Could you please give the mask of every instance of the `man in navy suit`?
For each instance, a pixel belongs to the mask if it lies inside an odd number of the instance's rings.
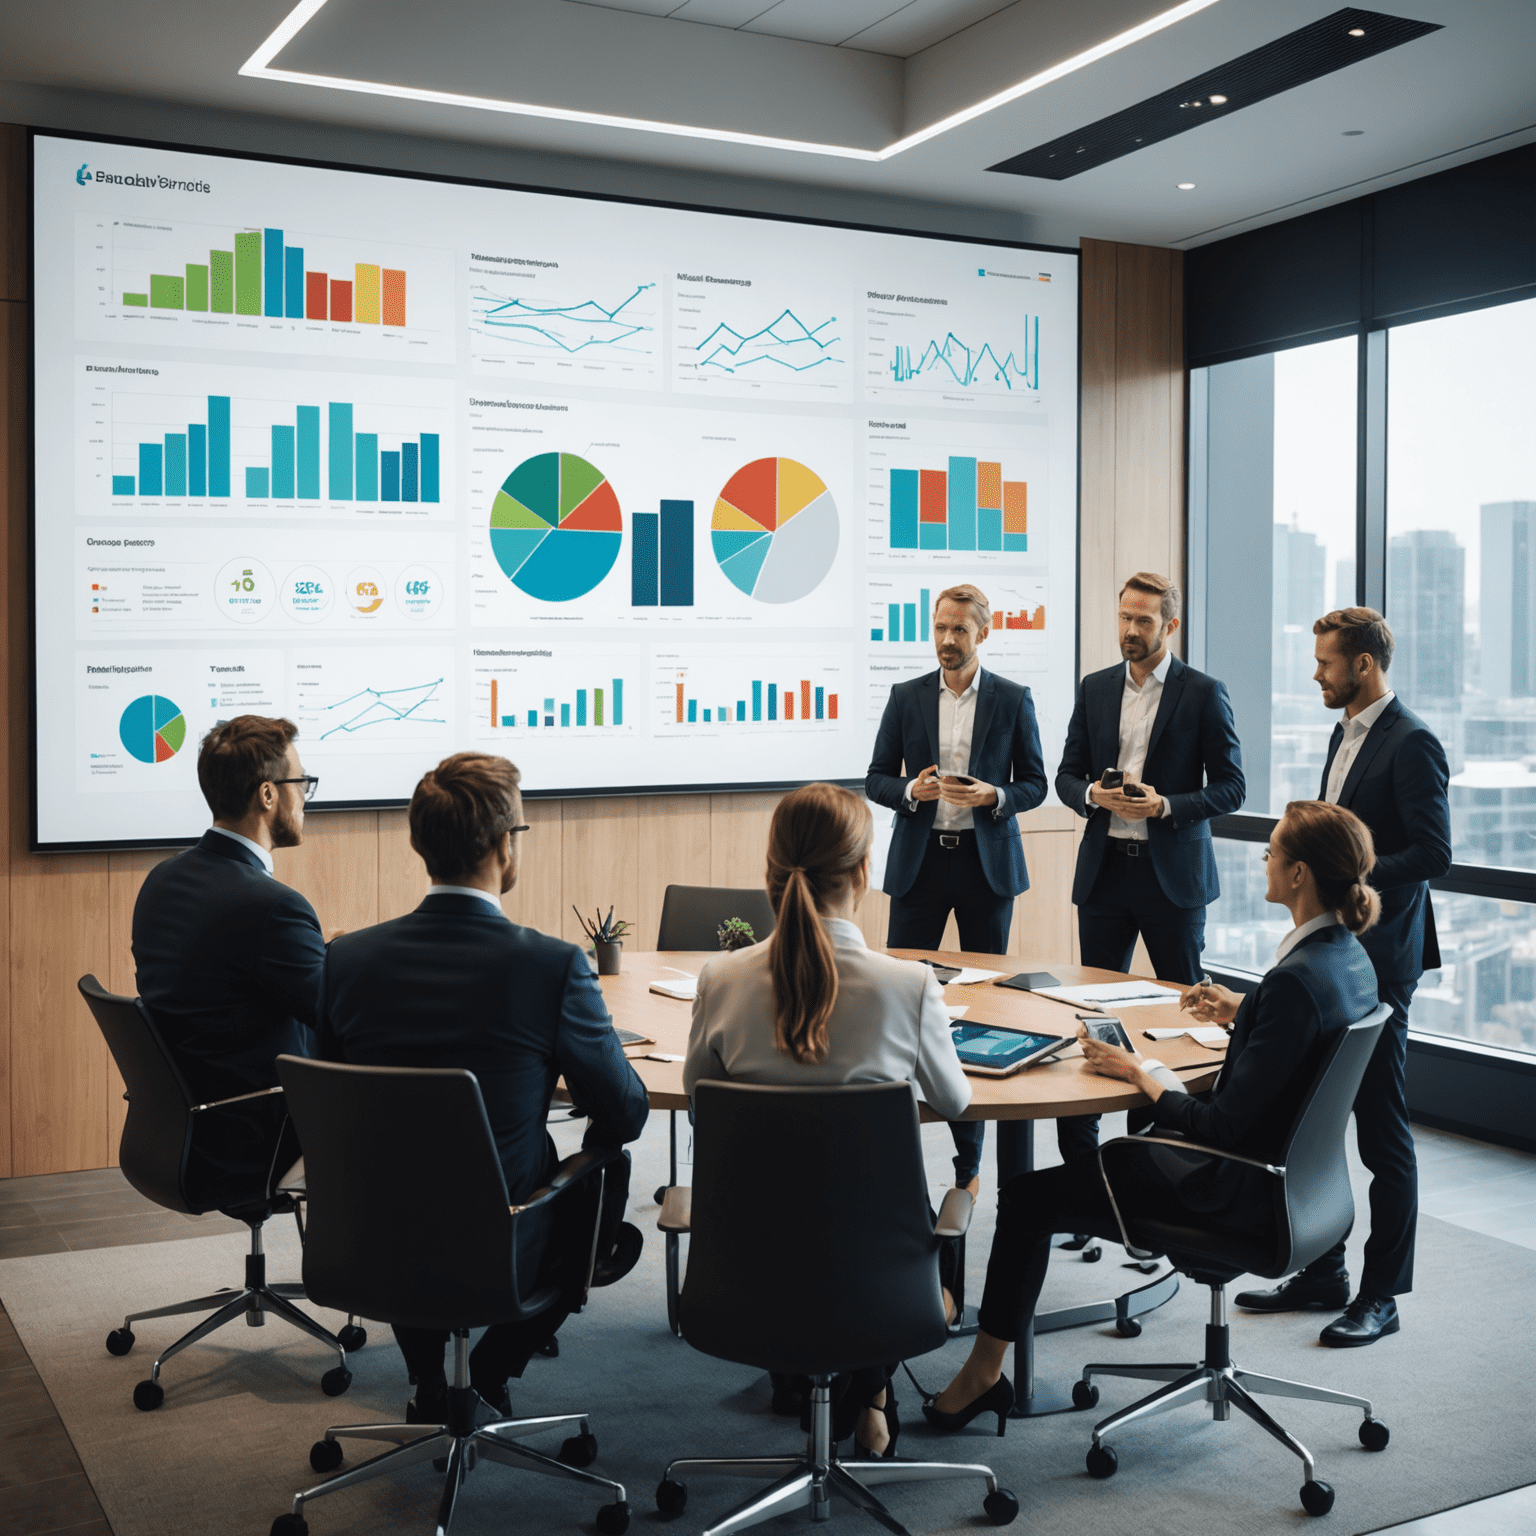
[[[478,1079],[512,1204],[520,1204],[547,1181],[559,1161],[545,1122],[557,1079],[561,1077],[589,1120],[584,1147],[614,1150],[638,1137],[648,1117],[648,1095],[623,1052],[592,968],[578,947],[510,922],[499,899],[516,882],[523,825],[518,770],[504,758],[465,751],[445,759],[417,785],[409,810],[411,843],[426,864],[432,885],[418,909],[404,916],[335,940],[327,957],[320,1048],[326,1058],[371,1065],[468,1068]],[[489,1403],[505,1408],[508,1377],[519,1377],[532,1354],[546,1347],[568,1312],[558,1303],[533,1319],[490,1327],[471,1355],[471,1384]],[[447,1331],[396,1326],[395,1333],[418,1391],[407,1413],[412,1422],[439,1422],[448,1389],[442,1361]],[[618,1224],[628,1180],[619,1180],[618,1201],[605,1189],[605,1227],[599,1243],[600,1284],[619,1278],[639,1257],[638,1229]]]
[[[975,586],[963,585],[942,591],[934,608],[933,629],[940,669],[893,687],[880,725],[865,785],[868,798],[897,812],[882,888],[892,897],[887,945],[898,948],[937,949],[951,912],[955,913],[961,949],[1000,955],[1007,951],[1014,901],[1030,885],[1016,816],[1042,803],[1047,783],[1030,689],[980,668],[977,652],[990,630],[991,604]],[[984,1126],[980,1121],[955,1123],[957,1184],[969,1187],[978,1176]]]
[[[1331,738],[1318,797],[1350,809],[1372,830],[1377,858],[1370,882],[1381,896],[1381,921],[1360,938],[1376,970],[1380,1000],[1394,1008],[1367,1068],[1354,1106],[1358,1152],[1370,1174],[1370,1228],[1359,1289],[1351,1301],[1343,1242],[1275,1289],[1239,1293],[1237,1304],[1264,1311],[1348,1309],[1321,1332],[1323,1345],[1359,1348],[1401,1328],[1395,1297],[1411,1291],[1417,1212],[1416,1160],[1406,1098],[1406,1040],[1410,1002],[1421,974],[1441,965],[1427,881],[1446,874],[1452,859],[1448,796],[1448,765],[1442,745],[1427,725],[1398,701],[1386,678],[1395,642],[1383,615],[1367,607],[1331,611],[1314,624],[1316,673],[1326,708],[1345,710]]]
[[[302,842],[305,801],[319,781],[304,774],[294,742],[298,728],[286,720],[244,715],[217,726],[201,743],[197,768],[200,787],[215,819],[197,845],[159,864],[147,874],[135,904],[131,939],[138,990],[196,1101],[208,1102],[278,1085],[274,1059],[281,1053],[313,1055],[312,1027],[318,1021],[326,953],[320,924],[308,900],[274,878],[272,851]],[[189,1183],[213,1206],[244,1198],[287,1169],[297,1156],[279,1097],[225,1110],[198,1143],[199,1166],[188,1170]]]
[[[1119,594],[1118,631],[1123,663],[1088,675],[1079,686],[1055,786],[1061,801],[1089,821],[1079,848],[1072,897],[1077,907],[1081,964],[1128,972],[1139,935],[1158,978],[1188,985],[1200,981],[1206,905],[1220,894],[1209,820],[1238,810],[1246,794],[1240,749],[1226,688],[1220,681],[1188,667],[1171,653],[1167,644],[1179,627],[1179,590],[1168,578],[1142,571],[1129,577]],[[1097,1116],[1059,1119],[1058,1143],[1064,1159],[1091,1151],[1097,1144]],[[1101,781],[1110,768],[1123,773],[1124,787],[1108,788]]]

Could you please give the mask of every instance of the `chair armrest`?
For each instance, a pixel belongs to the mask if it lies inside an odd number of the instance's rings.
[[[1157,1145],[1193,1152],[1206,1156],[1239,1163],[1256,1168],[1276,1176],[1285,1176],[1285,1168],[1220,1149],[1178,1138],[1136,1135],[1116,1138],[1104,1144],[1104,1150],[1117,1146]]]
[[[691,1231],[691,1186],[670,1186],[666,1191],[657,1221],[658,1229],[664,1232],[685,1233]]]
[[[533,1192],[523,1205],[509,1207],[514,1217],[553,1198],[603,1169],[623,1155],[622,1149],[607,1150],[584,1150],[564,1159],[556,1168],[548,1184]]]
[[[194,1114],[238,1103],[282,1094],[285,1090],[280,1086],[275,1086],[267,1089],[259,1090],[208,1103],[191,1106],[190,1113]]]
[[[939,1238],[957,1238],[966,1235],[974,1210],[975,1201],[969,1191],[959,1188],[951,1188],[946,1192],[938,1217],[935,1233]]]

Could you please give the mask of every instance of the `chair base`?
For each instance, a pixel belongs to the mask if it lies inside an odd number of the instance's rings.
[[[455,1366],[446,1424],[393,1423],[332,1426],[311,1449],[311,1465],[320,1471],[339,1465],[343,1455],[337,1441],[343,1438],[394,1442],[393,1448],[294,1496],[291,1514],[277,1517],[271,1528],[272,1536],[307,1536],[304,1506],[314,1499],[394,1473],[430,1459],[446,1472],[435,1525],[436,1536],[446,1536],[466,1477],[482,1459],[600,1488],[611,1495],[611,1502],[598,1510],[596,1524],[603,1536],[620,1536],[629,1526],[629,1508],[623,1486],[531,1448],[515,1437],[564,1428],[576,1428],[587,1459],[596,1454],[596,1445],[586,1414],[500,1419],[481,1425],[476,1422],[480,1397],[468,1384],[468,1333],[455,1332]]]
[[[830,1377],[812,1379],[811,1428],[804,1457],[696,1458],[670,1462],[657,1491],[657,1508],[668,1517],[681,1512],[687,1500],[685,1475],[699,1473],[772,1479],[768,1488],[738,1505],[705,1529],[701,1536],[728,1536],[797,1509],[810,1508],[812,1520],[829,1519],[833,1494],[844,1499],[899,1536],[908,1533],[871,1489],[891,1483],[948,1479],[981,1479],[988,1487],[983,1506],[995,1525],[1010,1524],[1018,1512],[1018,1502],[1008,1490],[1000,1488],[991,1469],[985,1465],[920,1462],[894,1458],[858,1462],[852,1467],[840,1461],[831,1438]]]
[[[1282,1396],[1357,1408],[1363,1415],[1359,1438],[1367,1450],[1384,1450],[1390,1437],[1386,1426],[1375,1418],[1368,1398],[1243,1370],[1230,1359],[1225,1284],[1211,1284],[1211,1322],[1206,1331],[1206,1358],[1200,1363],[1152,1364],[1092,1364],[1085,1366],[1080,1381],[1074,1386],[1074,1401],[1081,1407],[1091,1407],[1099,1400],[1093,1377],[1116,1377],[1163,1382],[1159,1389],[1095,1424],[1087,1460],[1088,1472],[1101,1479],[1113,1475],[1119,1461],[1106,1436],[1126,1425],[1178,1407],[1200,1402],[1210,1403],[1213,1420],[1227,1421],[1234,1406],[1297,1456],[1303,1463],[1305,1480],[1300,1499],[1309,1513],[1322,1514],[1332,1507],[1334,1495],[1330,1485],[1318,1479],[1312,1453],[1256,1401],[1257,1395]]]

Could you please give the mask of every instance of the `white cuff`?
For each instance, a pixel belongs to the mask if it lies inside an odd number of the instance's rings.
[[[1142,1071],[1163,1087],[1165,1091],[1186,1094],[1188,1090],[1170,1068],[1155,1058],[1143,1058],[1140,1063]]]

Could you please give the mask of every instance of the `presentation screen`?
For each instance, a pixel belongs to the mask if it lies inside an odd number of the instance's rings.
[[[42,135],[34,137],[36,842],[45,847],[163,844],[196,838],[209,821],[195,773],[199,740],[218,722],[247,712],[291,718],[319,808],[403,803],[424,770],[457,749],[507,755],[535,795],[758,787],[862,778],[891,685],[935,668],[929,611],[942,588],[974,582],[995,608],[982,664],[1032,687],[1048,764],[1060,745],[1074,692],[1078,411],[1077,253]]]

